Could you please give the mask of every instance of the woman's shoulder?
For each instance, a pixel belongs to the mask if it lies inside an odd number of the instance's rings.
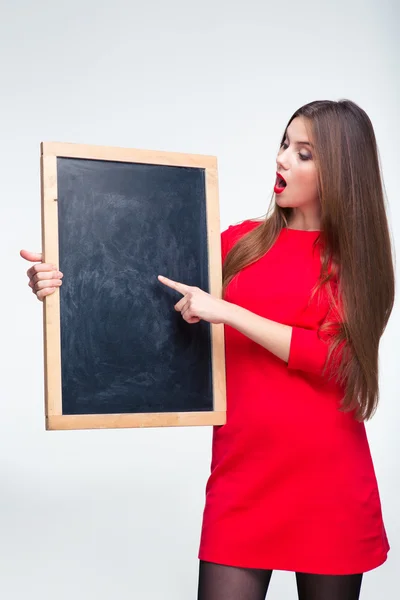
[[[236,242],[247,233],[254,229],[258,226],[264,221],[252,219],[247,219],[245,220],[231,225],[221,233],[221,243],[222,255],[223,259]]]
[[[250,231],[263,223],[263,220],[249,219],[231,225],[220,234],[227,239],[231,239],[235,241]]]

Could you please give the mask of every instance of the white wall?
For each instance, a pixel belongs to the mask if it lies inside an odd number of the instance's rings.
[[[207,0],[201,2],[149,0],[144,2],[116,0],[104,4],[94,1],[2,0],[0,18],[1,76],[0,99],[2,330],[3,337],[0,436],[0,596],[9,600],[37,599],[50,600],[129,598],[175,600],[195,599],[197,582],[197,552],[206,480],[209,472],[211,429],[202,428],[53,432],[44,431],[42,331],[42,306],[27,288],[26,263],[19,256],[20,247],[40,251],[39,141],[65,141],[218,155],[222,226],[265,213],[274,182],[275,154],[283,128],[293,111],[310,100],[348,98],[360,104],[372,119],[380,148],[393,232],[398,249],[400,240],[400,211],[398,199],[399,125],[397,100],[399,96],[399,44],[396,40],[399,5],[392,0],[336,0],[321,8],[321,1],[288,2]],[[396,575],[400,563],[399,440],[399,311],[397,303],[381,344],[381,406],[368,428],[391,548],[387,564],[364,576],[363,599],[396,599]],[[286,572],[274,572],[268,600],[296,598],[294,576]]]

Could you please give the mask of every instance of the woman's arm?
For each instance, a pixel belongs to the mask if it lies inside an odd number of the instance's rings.
[[[175,305],[175,310],[181,312],[183,318],[190,323],[197,323],[202,319],[212,323],[229,325],[253,341],[259,344],[279,358],[287,363],[288,369],[302,370],[322,375],[329,348],[329,334],[326,340],[320,337],[317,329],[309,329],[296,326],[290,326],[267,319],[237,305],[214,297],[199,288],[187,285],[159,276],[160,282],[185,296]]]
[[[289,360],[292,332],[293,328],[289,326],[262,317],[237,305],[225,301],[225,315],[224,323],[234,328],[244,335],[265,348],[272,353],[286,362]]]
[[[301,327],[285,325],[259,316],[239,306],[226,302],[224,323],[234,328],[268,350],[287,363],[289,369],[304,371],[322,375],[329,349],[329,341],[335,328],[339,324],[331,312],[330,316],[333,326],[328,334],[324,333],[324,338],[320,337],[318,329],[309,329]],[[335,363],[339,365],[343,350],[343,343],[335,357]]]

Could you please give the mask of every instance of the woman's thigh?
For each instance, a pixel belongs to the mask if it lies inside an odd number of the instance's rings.
[[[254,569],[249,569],[217,564],[200,560],[199,567],[198,596],[198,600],[264,600],[267,592],[272,573],[270,570]]]
[[[296,573],[296,580],[299,600],[358,600],[359,598],[363,574],[345,575],[323,575],[303,573]]]

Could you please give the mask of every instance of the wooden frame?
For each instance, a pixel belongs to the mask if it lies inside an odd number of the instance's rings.
[[[57,157],[114,161],[203,168],[205,172],[210,294],[220,298],[222,290],[222,273],[220,243],[220,228],[218,190],[217,161],[215,157],[199,155],[65,143],[41,142],[41,190],[43,262],[59,266],[57,184]],[[112,428],[172,426],[221,425],[226,422],[226,399],[224,333],[223,325],[211,325],[214,404],[213,411],[195,412],[65,415],[62,412],[61,359],[60,289],[56,289],[54,293],[44,299],[43,315],[44,349],[45,401],[46,430],[63,429]]]

